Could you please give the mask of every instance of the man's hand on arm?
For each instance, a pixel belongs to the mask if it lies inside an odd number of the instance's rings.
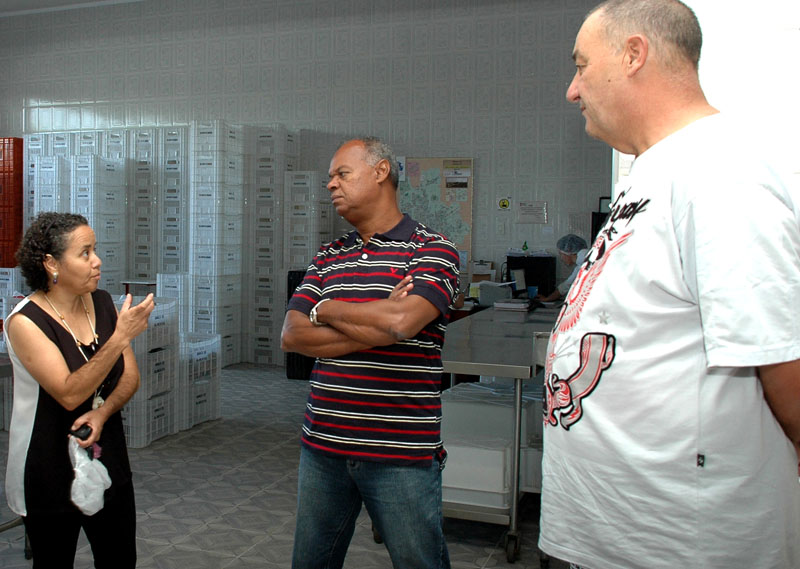
[[[387,299],[363,303],[355,303],[332,300],[317,304],[316,318],[320,326],[313,325],[306,315],[298,311],[288,310],[282,333],[282,349],[316,357],[333,357],[373,347],[393,344],[400,340],[414,336],[439,314],[438,308],[422,297],[408,294],[412,289],[411,277],[406,277],[396,285]]]

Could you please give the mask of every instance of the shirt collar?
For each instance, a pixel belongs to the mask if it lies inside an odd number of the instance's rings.
[[[409,241],[417,224],[406,212],[398,224],[384,233],[376,233],[373,238],[377,236],[383,237],[389,240],[400,241]],[[345,240],[345,245],[353,245],[361,238],[356,230],[352,230]]]

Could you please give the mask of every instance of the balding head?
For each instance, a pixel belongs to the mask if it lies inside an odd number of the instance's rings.
[[[648,40],[652,54],[666,69],[679,70],[689,65],[697,71],[702,44],[702,34],[699,23],[694,13],[688,6],[677,0],[607,0],[591,11],[589,16],[596,13],[610,46],[618,51],[622,51],[627,38],[635,34],[644,35]]]

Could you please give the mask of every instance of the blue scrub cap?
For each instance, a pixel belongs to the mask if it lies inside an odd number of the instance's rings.
[[[574,234],[567,234],[559,239],[556,246],[559,251],[569,254],[574,254],[583,249],[587,249],[588,245],[584,239]]]

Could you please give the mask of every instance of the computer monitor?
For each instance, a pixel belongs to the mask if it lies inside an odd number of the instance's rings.
[[[545,296],[550,294],[556,288],[556,257],[552,256],[536,256],[507,256],[506,271],[506,280],[513,280],[517,270],[522,270],[525,286],[521,287],[516,285],[516,295],[526,292],[526,286],[538,286],[538,293]]]

